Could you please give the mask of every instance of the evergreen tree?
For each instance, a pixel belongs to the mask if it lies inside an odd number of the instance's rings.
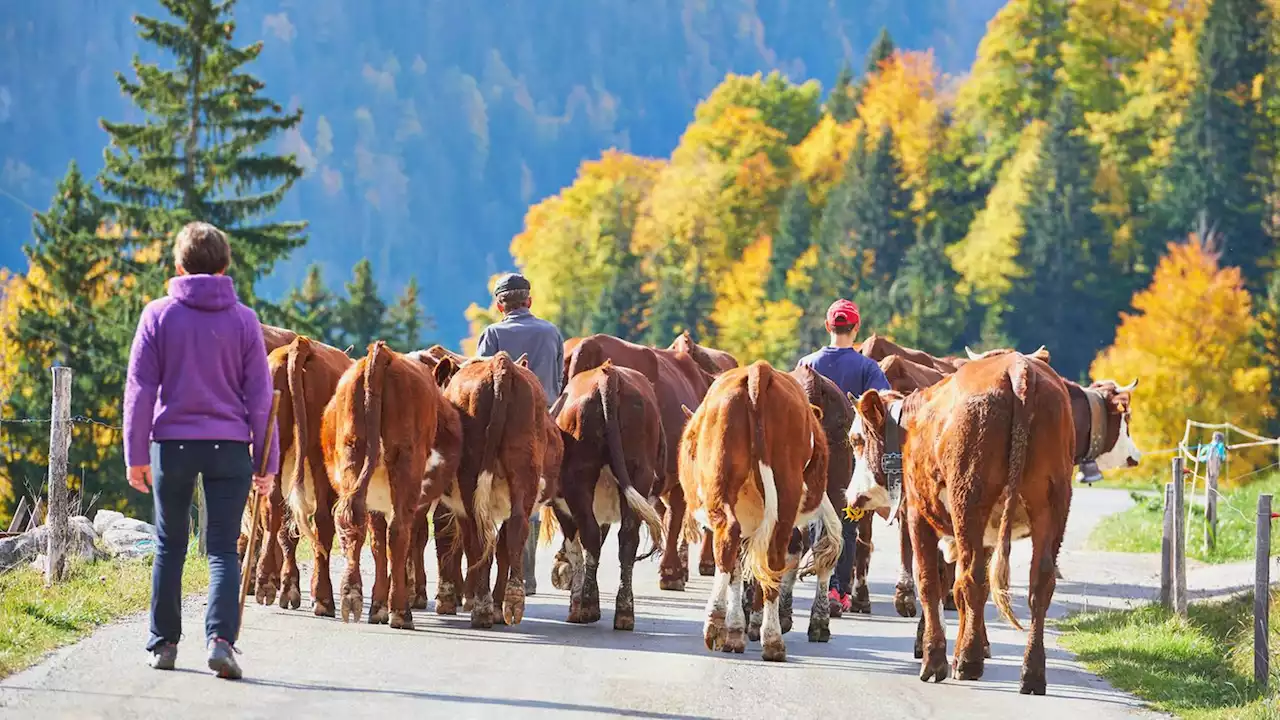
[[[626,247],[618,247],[609,281],[603,291],[589,322],[592,332],[603,333],[638,342],[645,299],[642,287],[644,280],[639,268],[639,259]]]
[[[1119,310],[1126,300],[1111,279],[1110,257],[1111,239],[1093,209],[1098,200],[1093,184],[1099,167],[1095,149],[1077,129],[1082,119],[1072,93],[1063,91],[1051,111],[1049,129],[1040,150],[1036,169],[1028,179],[1029,196],[1021,212],[1025,230],[1017,262],[1027,275],[1013,286],[1008,298],[1011,311],[1005,315],[1006,326],[1016,345],[1029,351],[1044,343],[1052,353],[1054,366],[1063,377],[1080,380],[1097,352],[1112,342]]]
[[[416,277],[411,277],[399,299],[386,313],[387,323],[387,335],[392,345],[404,352],[409,352],[423,348],[424,333],[435,328],[431,318],[425,315],[419,297],[419,289]]]
[[[897,49],[887,28],[883,26],[868,51],[862,76],[855,85],[852,92],[852,115],[856,115],[857,109],[868,82],[868,78],[879,71],[881,63],[890,58]]]
[[[385,327],[387,307],[381,298],[374,278],[370,261],[366,258],[361,260],[354,266],[352,280],[345,285],[346,297],[337,303],[336,311],[342,347],[353,346],[355,354],[359,355],[364,353],[368,345],[381,338]]]
[[[772,248],[773,253],[766,297],[775,301],[788,296],[786,285],[787,272],[792,268],[795,262],[809,247],[813,240],[813,224],[815,212],[809,197],[808,184],[802,180],[797,180],[790,187],[781,206],[777,233]]]
[[[307,273],[301,286],[290,291],[284,302],[284,311],[291,319],[290,326],[296,331],[330,344],[338,341],[336,336],[339,329],[336,325],[335,303],[336,299],[324,283],[320,266],[312,263],[307,269]]]
[[[853,85],[853,75],[847,59],[841,66],[831,91],[825,104],[825,112],[831,115],[833,119],[840,123],[848,122],[856,116],[857,109]]]
[[[1194,229],[1204,218],[1224,239],[1222,263],[1241,267],[1249,290],[1260,292],[1264,282],[1264,269],[1272,244],[1265,227],[1273,148],[1268,135],[1275,130],[1268,125],[1260,97],[1255,94],[1255,84],[1261,82],[1268,65],[1270,21],[1265,0],[1216,0],[1210,5],[1197,43],[1199,78],[1178,130],[1163,199],[1164,233],[1150,238],[1148,248],[1159,248],[1169,236],[1179,237]]]
[[[75,411],[114,425],[120,421],[120,406],[134,325],[122,322],[121,264],[116,241],[103,226],[104,209],[73,161],[56,191],[48,211],[35,216],[32,241],[23,248],[30,264],[26,279],[26,304],[19,313],[13,335],[19,349],[18,370],[31,381],[5,401],[15,415],[31,417],[48,417],[51,366],[71,367]],[[100,506],[117,507],[126,500],[117,472],[123,464],[119,435],[93,426],[77,426],[70,474],[90,498],[101,493]],[[48,427],[35,424],[9,427],[9,442],[37,450],[31,453],[3,455],[10,478],[43,476]]]
[[[874,151],[867,157],[860,182],[854,185],[850,203],[853,221],[853,232],[859,248],[870,262],[870,275],[864,278],[865,289],[882,296],[886,295],[894,276],[915,236],[910,207],[911,197],[902,180],[901,166],[894,150],[893,132],[886,126]]]
[[[133,58],[134,79],[116,73],[121,90],[145,115],[140,123],[101,121],[110,138],[102,180],[112,210],[140,249],[166,245],[174,232],[189,220],[203,220],[224,229],[232,242],[237,288],[243,298],[252,302],[254,282],[272,270],[274,263],[305,242],[303,222],[270,222],[262,219],[276,209],[303,171],[293,155],[279,156],[257,149],[281,132],[298,127],[302,110],[288,111],[261,94],[265,84],[244,70],[262,52],[262,42],[239,48],[231,43],[236,25],[231,18],[235,0],[160,0],[173,19],[134,16],[142,40],[174,57],[176,66],[168,68]],[[156,291],[170,266],[167,252],[148,269],[147,291]]]
[[[937,355],[945,355],[953,350],[964,329],[967,307],[955,291],[959,278],[946,255],[947,240],[942,222],[934,222],[930,228],[921,228],[918,239],[907,252],[901,269],[891,286],[890,299],[895,315],[892,331],[894,339],[906,345]]]

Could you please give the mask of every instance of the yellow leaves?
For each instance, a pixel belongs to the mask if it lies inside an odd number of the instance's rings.
[[[811,189],[811,202],[818,206],[824,204],[827,195],[843,176],[844,169],[849,157],[855,146],[857,137],[863,126],[860,120],[854,120],[848,123],[839,123],[830,115],[824,115],[801,143],[791,149],[791,157],[799,178],[803,179]]]
[[[5,269],[0,269],[0,404],[4,404],[13,391],[20,371],[19,362],[21,348],[15,336],[16,325],[20,312],[29,303],[30,295],[24,278]]]
[[[1150,286],[1133,297],[1136,314],[1123,314],[1114,345],[1097,357],[1091,369],[1091,377],[1127,382],[1136,377],[1141,380],[1132,421],[1132,433],[1140,448],[1148,449],[1172,447],[1181,439],[1186,419],[1216,422],[1229,421],[1247,429],[1260,429],[1265,419],[1273,415],[1268,393],[1270,369],[1261,363],[1251,338],[1257,328],[1248,292],[1244,289],[1239,268],[1220,268],[1216,256],[1194,235],[1187,244],[1170,244],[1168,254],[1157,266]],[[1233,464],[1233,473],[1246,471],[1239,463]]]
[[[771,240],[768,236],[759,239],[745,249],[740,260],[724,275],[716,286],[717,294],[712,319],[719,330],[716,340],[717,347],[731,353],[743,364],[764,358],[777,366],[789,362],[797,347],[798,326],[803,311],[789,300],[766,301],[765,286],[770,272]]]
[[[880,70],[869,77],[857,112],[869,132],[868,147],[873,146],[884,126],[890,127],[894,135],[895,147],[910,186],[921,191],[926,184],[926,164],[937,139],[937,129],[940,117],[940,107],[937,95],[938,72],[935,66],[932,52],[899,52],[880,64]],[[917,194],[918,208],[923,206],[924,194]]]
[[[728,106],[712,122],[695,122],[688,127],[672,156],[672,163],[695,162],[710,159],[737,164],[760,153],[777,156],[778,152],[785,152],[786,142],[785,134],[765,123],[761,112],[753,108]]]
[[[1022,136],[1017,153],[1002,169],[995,185],[988,196],[986,206],[979,212],[964,239],[947,248],[947,254],[962,279],[959,291],[963,294],[973,294],[978,302],[987,305],[995,304],[1010,290],[1012,280],[1021,274],[1016,261],[1024,229],[1021,217],[1021,207],[1028,196],[1024,182],[1036,166],[1039,149],[1046,127],[1043,122],[1037,121],[1028,126]]]
[[[806,295],[813,291],[816,280],[815,273],[819,264],[819,249],[817,244],[813,244],[800,255],[786,274],[786,287],[789,294],[793,296],[801,296]]]

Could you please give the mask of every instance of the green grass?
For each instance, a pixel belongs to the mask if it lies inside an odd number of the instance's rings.
[[[1197,505],[1190,505],[1187,513],[1188,533],[1187,555],[1203,562],[1214,564],[1246,560],[1254,555],[1256,503],[1258,495],[1265,492],[1280,496],[1280,475],[1272,475],[1256,482],[1224,493],[1218,504],[1218,532],[1216,548],[1211,552],[1206,549],[1203,537],[1203,509]],[[1087,544],[1092,549],[1110,551],[1144,553],[1160,553],[1163,523],[1163,494],[1147,495],[1133,492],[1135,505],[1123,512],[1104,518],[1093,531]],[[1272,555],[1280,555],[1280,543],[1272,542]],[[1280,508],[1280,497],[1275,505]]]
[[[1216,720],[1222,718],[1280,718],[1280,657],[1280,622],[1272,622],[1269,644],[1273,662],[1268,694],[1259,693],[1252,681],[1252,595],[1223,602],[1192,605],[1185,621],[1155,605],[1122,611],[1108,611],[1076,615],[1057,624],[1064,633],[1059,643],[1076,654],[1089,669],[1107,679],[1113,686],[1146,700],[1156,709],[1194,720]],[[1280,621],[1280,593],[1272,592],[1271,616]]]
[[[0,576],[0,679],[37,662],[49,652],[86,636],[96,628],[123,616],[146,610],[149,606],[152,562],[151,558],[72,563],[67,582],[45,589],[42,574],[28,567],[22,567]],[[209,578],[207,563],[192,553],[184,567],[183,594],[199,592],[207,587]]]

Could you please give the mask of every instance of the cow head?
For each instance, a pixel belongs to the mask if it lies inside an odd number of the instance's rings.
[[[1101,395],[1107,405],[1107,421],[1105,449],[1095,460],[1100,471],[1105,471],[1137,466],[1143,456],[1130,435],[1130,417],[1132,392],[1139,382],[1136,378],[1131,384],[1119,387],[1114,381],[1099,381],[1092,384],[1089,389]]]
[[[869,390],[853,402],[855,414],[849,436],[854,455],[854,472],[846,494],[849,507],[855,510],[877,511],[882,517],[887,518],[894,499],[891,495],[889,478],[886,469],[886,424],[892,403],[903,399],[902,394],[894,391],[884,392]]]

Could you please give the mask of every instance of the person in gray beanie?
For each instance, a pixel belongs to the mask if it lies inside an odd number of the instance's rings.
[[[546,395],[549,409],[561,392],[563,365],[563,337],[555,325],[534,315],[531,311],[531,284],[524,276],[517,273],[509,273],[500,278],[494,289],[494,295],[504,319],[487,327],[480,337],[477,348],[477,356],[490,357],[503,350],[515,359],[526,354],[529,368],[538,378]],[[535,564],[537,536],[540,530],[540,519],[536,511],[530,521],[530,532],[524,549],[525,593],[530,596],[536,594]]]

